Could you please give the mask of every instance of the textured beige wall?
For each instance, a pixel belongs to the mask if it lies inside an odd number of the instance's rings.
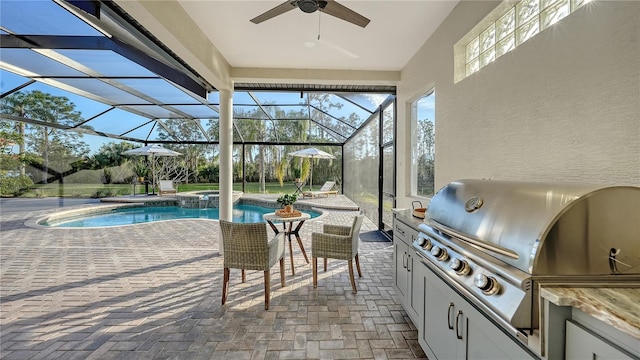
[[[409,102],[434,85],[436,89],[436,188],[459,178],[477,178],[640,185],[640,1],[600,1],[589,4],[457,84],[453,82],[453,45],[500,2],[465,1],[460,3],[447,19],[404,69],[398,91],[399,144],[398,159],[398,183],[399,207],[410,207],[410,189]]]

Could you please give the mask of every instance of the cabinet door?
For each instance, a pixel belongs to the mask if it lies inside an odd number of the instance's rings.
[[[467,346],[467,359],[493,359],[497,360],[502,359],[532,359],[535,358],[517,344],[516,340],[514,340],[504,333],[480,313],[468,304],[466,304],[467,328],[466,338]]]
[[[407,245],[402,241],[395,237],[394,238],[394,248],[395,266],[394,270],[395,286],[396,290],[398,291],[401,303],[404,303],[407,292],[407,263],[408,259],[407,255]]]
[[[424,300],[424,327],[423,338],[426,343],[433,354],[438,359],[444,360],[457,358],[458,354],[457,346],[458,342],[455,333],[455,319],[456,315],[455,304],[448,291],[435,275],[428,270],[425,277]]]
[[[630,356],[619,350],[611,344],[573,323],[567,320],[566,325],[566,338],[565,351],[567,360],[580,359],[592,359],[596,360],[603,359],[632,359]]]
[[[425,313],[424,334],[424,341],[438,360],[461,359],[534,359],[535,357],[521,347],[516,341],[503,332],[465,299],[447,285],[427,268],[425,276],[424,302]]]
[[[410,315],[420,334],[422,333],[424,312],[424,284],[425,280],[426,266],[420,262],[418,255],[417,256],[414,251],[410,257],[410,261],[408,277],[408,290],[406,305],[406,310]]]

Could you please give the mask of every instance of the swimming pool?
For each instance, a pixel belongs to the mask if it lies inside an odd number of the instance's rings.
[[[38,223],[40,225],[52,227],[78,228],[120,226],[168,220],[187,219],[219,219],[219,208],[213,208],[202,209],[194,208],[183,208],[175,206],[154,206],[150,207],[138,206],[111,209],[99,212],[51,219],[47,219]],[[232,213],[233,221],[246,223],[255,222],[263,222],[262,214],[273,212],[276,209],[259,206],[246,204],[237,204],[233,206]],[[304,211],[310,214],[312,218],[318,217],[320,213],[313,211]]]

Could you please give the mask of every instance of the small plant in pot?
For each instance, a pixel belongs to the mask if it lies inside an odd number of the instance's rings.
[[[296,183],[300,183],[301,181],[300,173],[300,169],[298,168],[293,168],[293,173],[295,180]]]
[[[294,211],[292,206],[297,200],[297,195],[295,194],[285,194],[283,195],[282,195],[276,200],[278,204],[282,205],[284,207],[285,211],[286,212],[290,212]]]
[[[136,162],[133,166],[133,170],[137,178],[137,181],[141,183],[144,182],[145,178],[146,177],[148,173],[148,169],[146,165],[142,162]]]

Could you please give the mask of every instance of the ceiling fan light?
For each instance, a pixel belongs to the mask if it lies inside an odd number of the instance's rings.
[[[300,10],[306,13],[312,13],[316,11],[318,11],[317,10],[319,6],[317,1],[315,0],[302,0],[298,1],[298,6]]]

